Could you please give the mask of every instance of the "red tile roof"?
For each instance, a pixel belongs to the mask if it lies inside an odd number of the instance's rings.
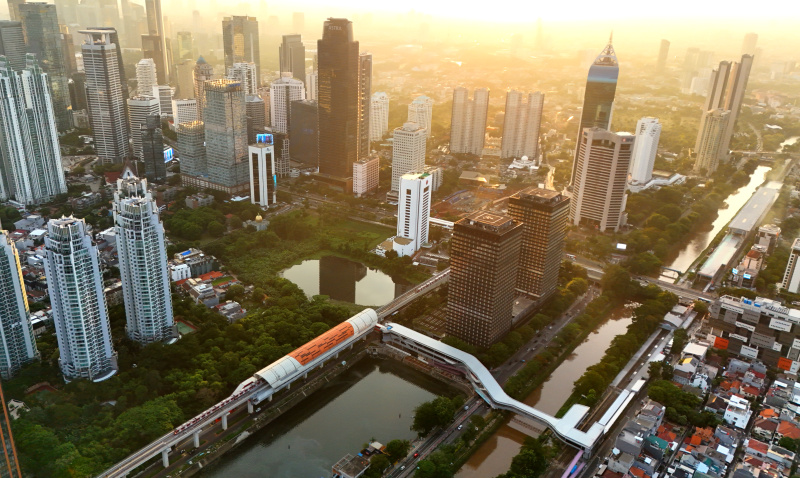
[[[749,439],[748,448],[749,448],[765,455],[767,454],[768,450],[768,445],[756,439],[751,438]]]
[[[794,439],[800,439],[800,429],[789,421],[781,421],[778,426],[777,433],[782,436],[788,437]]]

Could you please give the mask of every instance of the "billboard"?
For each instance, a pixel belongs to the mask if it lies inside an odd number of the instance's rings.
[[[261,134],[257,134],[256,137],[256,142],[262,144],[274,144],[273,141],[273,134],[263,133]]]
[[[164,161],[166,163],[174,159],[174,149],[171,147],[165,149],[163,153]]]

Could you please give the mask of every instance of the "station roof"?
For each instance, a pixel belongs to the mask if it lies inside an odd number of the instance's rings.
[[[768,186],[765,186],[758,189],[729,224],[729,228],[734,232],[743,233],[748,233],[754,229],[777,198],[779,191]]]

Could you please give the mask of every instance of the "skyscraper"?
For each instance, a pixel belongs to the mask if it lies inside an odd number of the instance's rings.
[[[318,40],[318,65],[319,83],[318,88],[319,158],[319,172],[322,177],[326,176],[343,190],[347,191],[352,188],[348,180],[352,174],[352,163],[358,159],[359,145],[360,108],[359,67],[359,43],[353,40],[352,24],[349,20],[340,18],[329,18],[324,24],[322,39]]]
[[[644,184],[651,180],[662,127],[657,118],[651,117],[645,117],[640,119],[637,123],[635,135],[636,135],[631,161],[630,172],[631,176],[630,179],[633,184]]]
[[[407,121],[415,123],[426,129],[426,137],[430,139],[431,131],[432,112],[433,106],[433,99],[423,95],[414,99],[408,106],[408,116]],[[387,99],[387,108],[386,106],[387,121],[388,123],[388,97]]]
[[[112,29],[93,29],[79,31],[87,37],[81,48],[86,76],[86,89],[90,123],[93,132],[96,151],[101,163],[119,163],[129,156],[129,132],[126,109],[127,88],[123,90],[121,63],[118,44],[113,43],[117,32]]]
[[[48,76],[57,128],[61,132],[72,129],[71,108],[68,86],[67,69],[55,5],[41,2],[19,4],[19,8],[27,45],[27,51],[36,55],[41,67]]]
[[[25,3],[25,0],[8,0],[9,16],[11,21],[21,21],[20,8],[19,8],[21,4]]]
[[[13,70],[5,57],[0,56],[0,139],[0,193],[2,200],[13,198],[22,204],[36,204],[49,201],[56,196],[68,192],[61,161],[60,148],[47,76],[37,64],[35,55],[28,54],[26,68],[18,73]]]
[[[177,34],[177,39],[178,61],[187,60],[192,60],[194,53],[194,49],[192,33],[188,31],[178,31]]]
[[[635,137],[628,133],[615,133],[595,127],[585,129],[578,144],[578,156],[575,168],[570,216],[570,222],[575,225],[583,225],[593,227],[600,232],[611,230],[616,231],[625,223],[626,183]]]
[[[256,204],[263,207],[267,207],[276,203],[277,176],[276,171],[275,151],[272,142],[272,136],[268,134],[263,134],[258,137],[263,140],[249,146],[250,197],[252,204]]]
[[[213,66],[207,63],[201,55],[197,61],[194,70],[194,96],[197,101],[198,112],[197,116],[199,121],[203,121],[203,111],[205,107],[205,103],[206,99],[205,94],[205,82],[214,79],[214,75]]]
[[[129,121],[131,132],[133,156],[141,160],[143,159],[142,152],[142,131],[141,126],[145,124],[148,117],[152,115],[160,115],[159,100],[152,96],[136,96],[127,100],[129,115]]]
[[[194,70],[195,62],[191,60],[182,60],[176,65],[177,83],[177,98],[184,99],[195,99],[194,86]]]
[[[670,43],[667,39],[661,39],[657,63],[657,71],[662,72],[665,70],[668,57],[669,53]]]
[[[167,50],[168,51],[166,34],[164,28],[163,17],[161,9],[161,0],[145,0],[147,19],[148,34],[142,36],[142,41],[144,57],[154,59],[157,65],[158,83],[163,85],[168,84],[170,73],[170,62],[168,60]]]
[[[312,100],[317,100],[318,94],[318,75],[316,71],[307,75],[307,82],[306,86],[307,98],[305,99]]]
[[[159,209],[147,186],[147,181],[132,176],[132,179],[118,179],[113,205],[114,227],[117,237],[117,247],[127,323],[126,331],[129,338],[143,345],[167,340],[175,337],[169,274],[168,269],[164,227],[159,216]]]
[[[106,303],[104,298],[102,276],[100,272],[97,247],[93,242],[84,220],[71,217],[51,220],[47,224],[48,233],[45,239],[45,268],[60,355],[59,365],[66,381],[83,378],[97,382],[111,377],[118,370],[116,353],[113,348]]]
[[[270,89],[270,123],[273,131],[288,134],[291,123],[291,102],[305,99],[305,89],[303,83],[299,80],[293,78],[287,74],[282,73],[282,77],[272,82]]]
[[[720,108],[706,112],[702,115],[698,139],[695,150],[696,156],[694,171],[698,173],[704,173],[708,175],[712,173],[717,169],[720,158],[725,156],[726,152],[723,148],[725,134],[729,123],[731,119],[731,112]]]
[[[26,66],[25,54],[26,56],[26,48],[22,23],[18,21],[0,21],[0,56],[5,56],[13,69],[17,72]]]
[[[17,248],[7,231],[0,229],[0,292],[0,331],[0,376],[4,380],[9,380],[16,374],[23,365],[39,357],[31,324],[25,285],[22,276]]]
[[[207,81],[205,85],[206,104],[204,110],[206,157],[210,187],[231,194],[247,190],[249,181],[247,153],[248,154],[245,96],[241,83],[226,79]]]
[[[370,124],[370,141],[380,141],[388,131],[389,103],[389,99],[387,94],[383,92],[377,92],[372,95],[371,103]]]
[[[485,88],[475,90],[473,99],[469,99],[469,92],[465,87],[454,88],[451,120],[450,143],[450,150],[455,153],[468,154],[481,156],[485,141],[485,134],[489,100],[489,90]]]
[[[148,181],[163,181],[167,179],[166,165],[164,158],[164,148],[163,135],[161,127],[161,117],[158,115],[152,115],[147,117],[145,123],[140,125],[142,148],[142,158],[145,168],[145,176]]]
[[[371,101],[372,65],[372,53],[361,53],[359,56],[359,97],[360,101],[359,116],[359,146],[358,159],[367,158],[371,154],[370,141],[370,123]]]
[[[613,48],[611,38],[609,42],[590,67],[584,94],[584,101],[577,136],[577,143],[582,140],[585,128],[598,128],[606,130],[610,130],[613,105],[619,72],[618,62]],[[577,163],[579,148],[576,146],[575,160],[572,173],[572,183],[576,182]]]
[[[512,89],[507,94],[501,146],[501,157],[505,158],[526,156],[535,161],[539,155],[539,135],[544,98],[544,94],[537,92],[528,94],[527,101],[522,93]]]
[[[397,224],[397,236],[410,240],[409,248],[415,252],[424,244],[428,242],[430,213],[433,188],[431,175],[424,172],[414,172],[401,175],[400,179]]]
[[[260,55],[258,22],[255,17],[243,16],[233,16],[223,18],[223,41],[226,70],[231,67],[236,63],[251,62],[256,64],[256,76],[257,84],[260,85],[260,65],[261,59]]]
[[[155,62],[150,58],[144,58],[137,63],[136,67],[137,89],[138,95],[143,96],[153,96],[153,87],[157,86],[158,84]]]
[[[523,229],[523,225],[511,217],[478,210],[455,223],[451,243],[451,262],[447,309],[447,333],[478,347],[488,347],[500,340],[511,330],[512,314]]]
[[[173,91],[171,87],[167,85],[157,85],[153,87],[151,95],[159,101],[159,115],[170,117],[173,115],[172,109]]]
[[[405,123],[402,127],[396,128],[393,133],[392,160],[392,172],[391,191],[400,191],[400,178],[407,173],[414,171],[422,171],[425,165],[426,143],[426,130],[415,123]]]
[[[800,266],[800,260],[797,259],[800,257],[800,238],[796,238],[793,242],[790,252],[790,254],[781,285],[781,288],[791,293],[796,293],[800,292]]]
[[[288,35],[283,35],[281,44],[279,47],[279,53],[280,73],[291,73],[293,77],[301,81],[305,85],[306,80],[305,69],[305,49],[300,34],[292,34]]]
[[[197,178],[203,178],[207,179],[208,173],[205,144],[205,136],[204,123],[201,121],[193,121],[195,122],[182,123],[177,126],[177,147],[180,154],[182,185],[197,185]]]
[[[569,209],[570,199],[559,192],[532,187],[513,195],[508,201],[508,211],[510,216],[524,225],[517,276],[516,288],[541,302],[555,292],[563,253]]]
[[[254,95],[247,95],[245,99],[246,107],[248,144],[254,144],[257,139],[257,135],[265,132],[266,124],[266,113],[265,102],[260,96]]]
[[[318,167],[319,163],[319,150],[318,145],[319,141],[318,128],[318,110],[316,101],[303,100],[291,102],[291,116],[292,120],[290,125],[289,136],[291,147],[290,154],[291,160],[299,162],[308,167]]]
[[[142,45],[142,53],[144,58],[152,59],[156,66],[157,82],[160,84],[166,84],[169,80],[166,72],[158,66],[167,63],[167,52],[164,50],[165,46],[162,38],[158,35],[141,35]]]
[[[241,63],[235,63],[232,67],[228,68],[227,75],[228,78],[238,81],[242,84],[246,95],[256,95],[258,88],[256,64],[251,62],[243,62]]]
[[[756,46],[758,38],[758,34],[752,32],[745,34],[743,41],[741,54],[753,56],[756,52]]]

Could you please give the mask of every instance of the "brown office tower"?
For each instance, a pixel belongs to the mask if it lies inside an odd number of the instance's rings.
[[[564,243],[569,212],[569,198],[555,191],[532,187],[515,194],[509,199],[508,210],[511,217],[524,225],[517,278],[516,288],[539,301],[546,299],[556,290]]]
[[[447,319],[447,333],[476,346],[487,347],[500,340],[512,327],[512,308],[515,295],[515,287],[524,225],[508,216],[478,210],[455,223],[451,247],[451,259]]]
[[[0,463],[0,477],[5,478],[20,478],[23,476],[20,469],[10,424],[11,420],[1,386],[0,387],[0,406],[2,406],[2,416],[0,416],[0,437],[2,440],[2,452],[4,456]]]

